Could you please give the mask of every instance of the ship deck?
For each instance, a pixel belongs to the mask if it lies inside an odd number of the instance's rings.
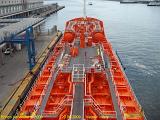
[[[89,47],[85,48],[81,48],[79,49],[79,53],[77,57],[71,59],[69,66],[69,67],[73,67],[73,64],[83,64],[85,68],[89,68],[92,67],[92,66],[94,62],[93,61],[93,57],[94,59],[97,55],[97,51],[96,47]]]
[[[35,116],[40,115],[42,120],[73,120],[77,119],[82,120],[89,120],[93,119],[98,120],[144,120],[145,118],[143,111],[127,79],[119,61],[112,48],[110,44],[104,34],[103,25],[102,21],[92,18],[78,18],[67,22],[66,29],[63,37],[56,45],[52,53],[48,58],[42,70],[32,88],[29,92],[27,97],[24,102],[17,114],[19,116],[18,120],[27,120],[23,116],[28,116],[28,120],[35,119]]]

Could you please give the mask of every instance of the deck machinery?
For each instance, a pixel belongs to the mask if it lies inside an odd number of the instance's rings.
[[[25,100],[21,106],[19,112],[17,112],[17,116],[16,120],[34,120],[38,119],[45,120],[93,120],[144,120],[145,118],[143,111],[137,100],[126,76],[116,55],[113,50],[111,45],[105,36],[104,31],[103,22],[97,19],[88,17],[84,18],[82,17],[73,19],[67,22],[64,34],[62,38],[56,45],[54,49],[52,54],[50,55],[37,79]]]

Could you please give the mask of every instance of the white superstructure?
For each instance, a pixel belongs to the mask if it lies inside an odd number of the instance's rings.
[[[21,10],[26,9],[34,8],[42,5],[43,4],[43,0],[0,0],[0,15],[4,14],[8,14],[9,13],[21,11]]]

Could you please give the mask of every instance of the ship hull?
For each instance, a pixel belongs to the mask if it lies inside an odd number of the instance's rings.
[[[41,73],[37,78],[37,80],[34,85],[23,105],[18,113],[18,120],[34,120],[38,116],[43,120],[76,120],[74,119],[83,120],[92,120],[90,119],[99,120],[144,120],[145,118],[143,111],[134,93],[122,67],[119,60],[106,36],[104,31],[103,22],[97,19],[88,17],[86,18],[76,18],[71,20],[67,22],[64,34],[62,38],[56,45],[52,53],[49,57],[45,64]],[[24,118],[25,115],[29,118]]]

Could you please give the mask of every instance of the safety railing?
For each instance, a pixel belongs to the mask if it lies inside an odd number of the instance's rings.
[[[66,106],[70,106],[72,102],[72,100],[73,100],[71,95],[68,95],[64,96],[64,97],[61,101],[55,108],[55,109],[50,111],[46,110],[44,111],[43,116],[46,117],[44,116],[49,116],[52,117],[50,116],[54,117],[52,116],[56,117],[60,114],[65,107]]]
[[[116,118],[116,112],[115,111],[111,111],[101,110],[101,108],[100,108],[98,103],[96,103],[96,101],[91,95],[87,95],[87,97],[86,95],[84,100],[85,106],[92,106],[93,108],[99,116],[109,118]]]
[[[108,43],[105,42],[103,45],[103,48],[105,52],[110,58],[110,69],[111,77],[115,87],[115,90],[119,105],[123,118],[125,120],[132,119],[130,118],[137,120],[144,120],[144,115],[137,99],[135,95],[127,78],[120,64],[116,55],[112,49],[112,46]],[[124,88],[122,89],[126,90],[125,94],[120,93],[125,91],[122,90],[121,92],[120,88]],[[126,101],[125,103],[123,102]],[[131,111],[133,112],[130,112]]]

